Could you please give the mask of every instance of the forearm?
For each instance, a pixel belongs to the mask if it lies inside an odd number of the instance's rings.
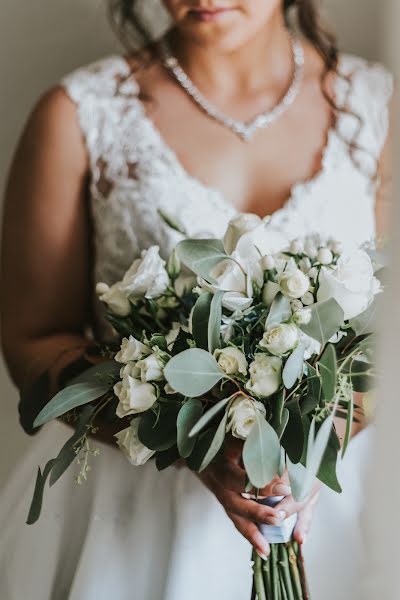
[[[15,358],[8,361],[10,373],[20,392],[20,399],[19,408],[21,425],[28,434],[34,433],[33,422],[39,412],[48,401],[74,377],[78,375],[93,365],[106,359],[100,347],[95,341],[87,339],[82,335],[70,334],[56,334],[26,341],[13,351]],[[113,424],[108,423],[100,417],[97,423],[98,427],[95,437],[106,443],[115,444],[114,435],[121,428],[121,423]],[[68,425],[68,420],[62,420]]]

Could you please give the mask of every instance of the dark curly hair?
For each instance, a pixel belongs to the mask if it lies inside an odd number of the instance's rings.
[[[321,76],[321,90],[326,100],[333,110],[334,114],[343,113],[352,114],[357,124],[351,141],[345,140],[348,145],[351,158],[358,168],[362,169],[356,158],[356,151],[360,149],[357,142],[363,123],[362,119],[353,111],[349,110],[345,102],[343,106],[338,106],[326,88],[327,76],[332,72],[348,81],[350,90],[350,76],[345,76],[338,71],[339,53],[336,37],[321,21],[320,12],[316,4],[316,0],[283,0],[283,8],[286,21],[289,25],[291,11],[293,11],[300,32],[312,45],[321,57],[325,67]],[[150,61],[156,57],[155,47],[152,37],[145,24],[138,15],[138,0],[108,0],[110,20],[114,29],[129,52],[135,51],[138,47],[148,48]],[[376,179],[378,170],[378,162],[376,162],[376,172],[372,179]]]

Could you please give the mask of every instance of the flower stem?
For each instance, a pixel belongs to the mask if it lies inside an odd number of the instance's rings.
[[[303,593],[300,574],[298,567],[296,554],[292,544],[288,543],[287,545],[290,568],[293,587],[295,595],[295,600],[303,600]]]
[[[257,600],[267,600],[267,597],[265,593],[264,583],[262,573],[262,560],[260,556],[253,550],[253,557],[254,565],[253,563],[254,579],[254,583],[255,589],[257,596]]]
[[[295,600],[291,577],[290,572],[290,567],[288,555],[288,550],[285,544],[280,544],[279,547],[280,560],[281,574],[281,579],[284,583],[284,587],[286,592],[286,596],[287,600]]]

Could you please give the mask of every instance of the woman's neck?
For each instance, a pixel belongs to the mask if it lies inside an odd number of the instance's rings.
[[[169,36],[173,52],[188,75],[202,88],[215,91],[216,94],[222,93],[225,97],[238,94],[256,94],[275,87],[285,86],[292,75],[293,67],[292,45],[289,32],[286,27],[281,10],[246,43],[228,51],[214,46],[202,45],[195,41],[186,38],[174,29]]]

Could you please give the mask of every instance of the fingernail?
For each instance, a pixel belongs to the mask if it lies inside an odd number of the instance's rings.
[[[291,494],[291,490],[290,486],[283,484],[276,484],[272,489],[272,493],[277,496],[288,496]]]
[[[268,556],[258,550],[256,550],[257,553],[259,557],[263,560],[267,560],[268,558]]]

